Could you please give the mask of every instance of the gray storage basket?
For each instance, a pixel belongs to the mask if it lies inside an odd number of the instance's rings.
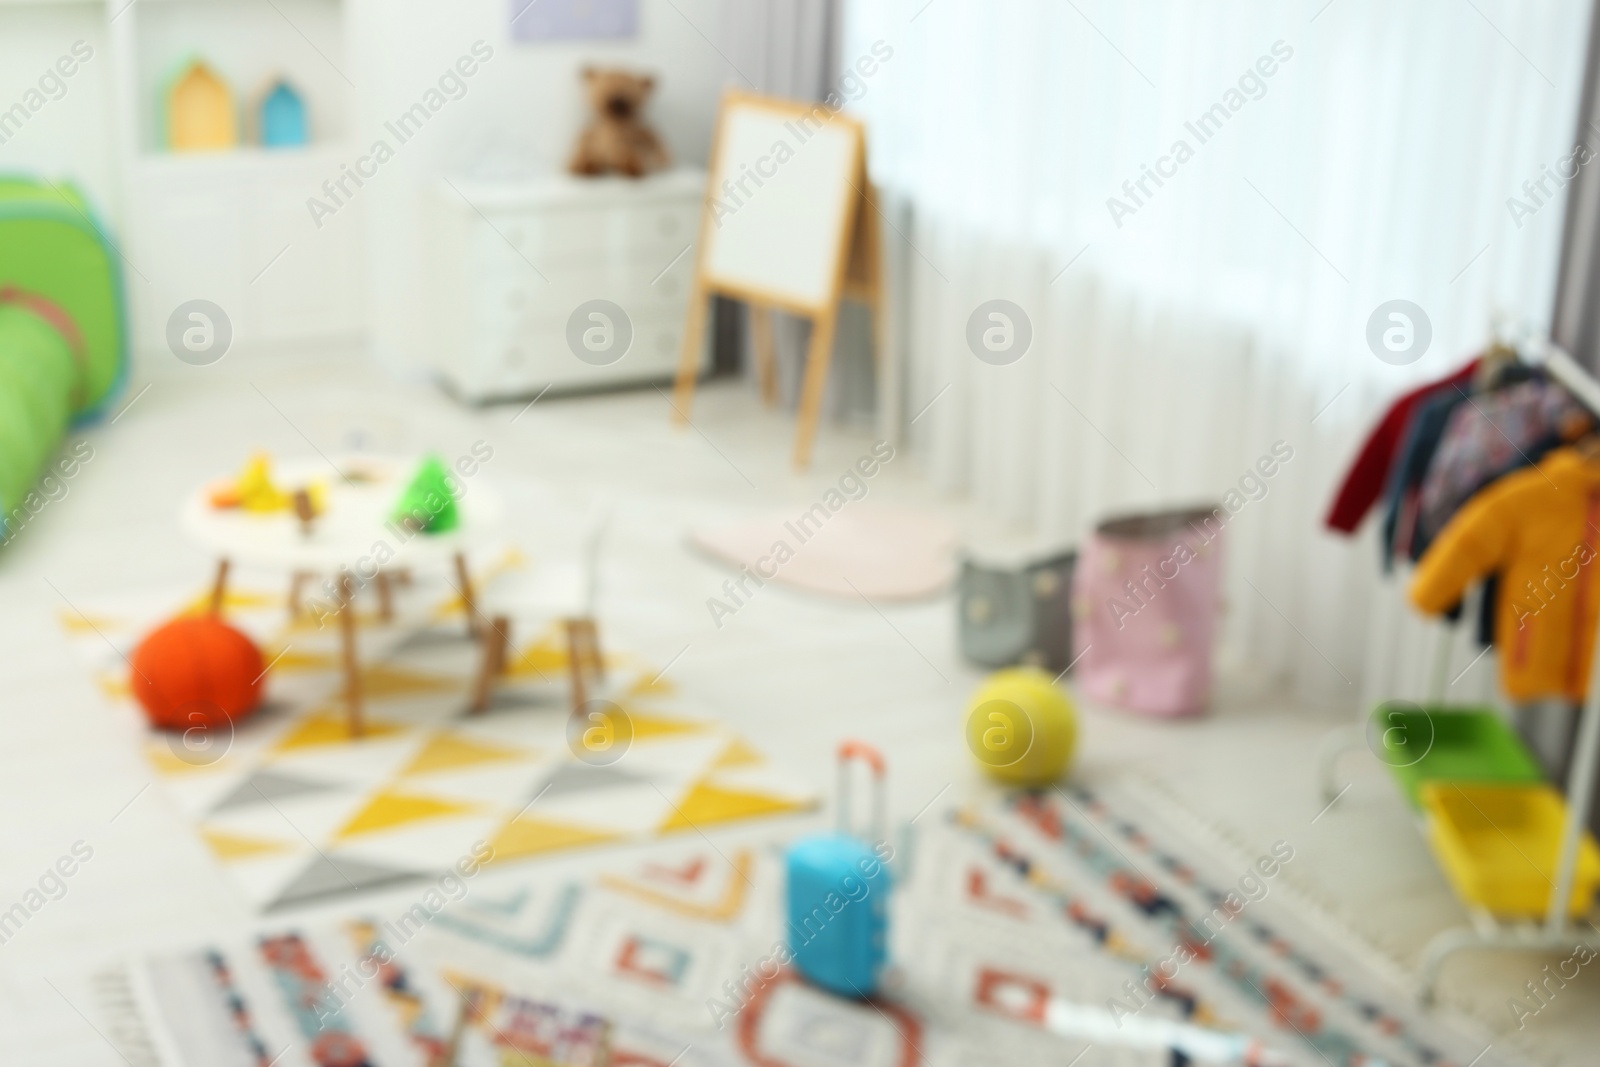
[[[1022,664],[1037,666],[1054,673],[1065,669],[1071,660],[1071,583],[1077,552],[1071,550],[1015,568],[980,562],[964,555],[957,585],[958,637],[961,653],[974,663],[991,669]]]

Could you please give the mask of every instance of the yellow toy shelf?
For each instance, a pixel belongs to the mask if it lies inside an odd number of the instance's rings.
[[[1545,784],[1495,784],[1437,781],[1422,783],[1420,793],[1430,845],[1459,897],[1470,906],[1480,907],[1497,916],[1539,918],[1545,916],[1553,893],[1566,806],[1557,791]],[[1586,831],[1580,841],[1573,888],[1567,905],[1570,918],[1588,913],[1600,880],[1600,850]]]

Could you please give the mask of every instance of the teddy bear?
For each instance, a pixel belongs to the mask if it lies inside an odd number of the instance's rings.
[[[594,116],[580,136],[568,166],[570,173],[587,176],[616,172],[633,178],[668,166],[669,154],[654,132],[641,118],[641,112],[656,83],[653,76],[635,74],[625,70],[584,67],[582,79]]]

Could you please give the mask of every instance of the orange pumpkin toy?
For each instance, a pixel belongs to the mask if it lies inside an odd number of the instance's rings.
[[[163,624],[144,638],[131,657],[130,685],[153,727],[168,729],[187,729],[197,726],[210,728],[245,717],[258,707],[263,693],[264,658],[249,637],[214,616],[182,617]]]

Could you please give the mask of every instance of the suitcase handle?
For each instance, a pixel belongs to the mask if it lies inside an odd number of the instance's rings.
[[[886,841],[886,762],[878,750],[862,741],[849,740],[842,743],[838,750],[838,825],[840,833],[849,834],[850,812],[852,807],[849,768],[851,759],[858,759],[866,763],[871,771],[873,783],[873,812],[871,830],[875,834],[874,841]]]

